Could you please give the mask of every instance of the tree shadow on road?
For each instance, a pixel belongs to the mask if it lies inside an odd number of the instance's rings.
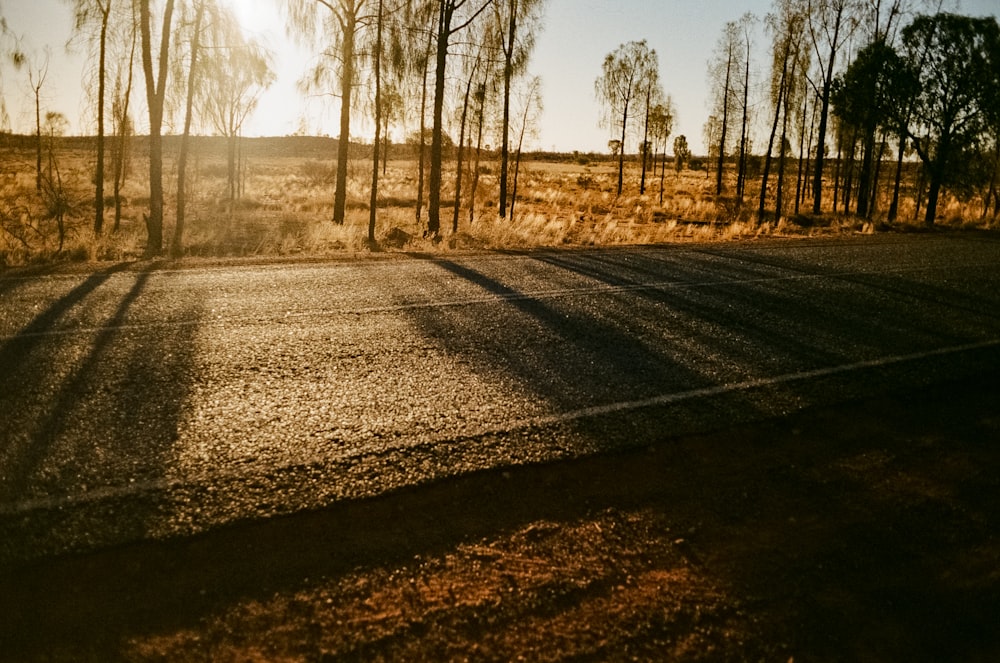
[[[0,645],[16,659],[37,657],[230,659],[250,656],[351,659],[576,655],[608,658],[625,651],[644,659],[686,650],[686,660],[988,660],[1000,651],[994,618],[1000,608],[999,547],[994,535],[1000,525],[997,382],[949,385],[947,401],[931,389],[877,401],[843,404],[709,434],[663,440],[652,448],[466,475],[304,514],[232,526],[189,539],[135,544],[91,554],[42,561],[0,576],[0,606],[8,617],[0,627]],[[645,600],[627,611],[616,600]]]
[[[163,478],[187,396],[197,315],[196,306],[188,310],[189,324],[161,329],[147,323],[133,324],[132,314],[137,305],[151,303],[145,291],[156,272],[155,263],[133,274],[123,274],[125,265],[92,275],[36,317],[26,328],[0,346],[0,407],[5,444],[0,453],[0,532],[2,559],[16,558],[18,547],[58,550],[84,540],[90,547],[104,540],[134,539],[143,535],[156,515],[156,505],[139,506],[128,519],[86,507],[92,496]],[[88,319],[100,320],[94,328],[81,329],[64,320],[75,306],[85,308]],[[76,508],[62,510],[59,505],[71,495]]]

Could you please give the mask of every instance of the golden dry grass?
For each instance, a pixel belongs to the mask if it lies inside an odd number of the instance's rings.
[[[609,161],[523,161],[513,216],[498,218],[497,165],[491,160],[482,161],[473,215],[470,221],[471,172],[466,174],[457,232],[453,232],[454,162],[446,164],[440,237],[427,238],[427,202],[417,220],[417,162],[392,159],[380,181],[376,237],[382,250],[518,249],[522,248],[730,240],[760,237],[872,232],[876,227],[846,215],[832,213],[797,224],[790,213],[776,221],[757,222],[755,192],[740,206],[730,197],[716,198],[713,179],[707,171],[675,172],[669,164],[665,176],[649,172],[646,193],[639,194],[639,166],[628,163],[623,194],[616,195],[617,165]],[[228,201],[224,155],[219,149],[196,149],[189,168],[185,254],[197,256],[323,256],[370,250],[367,240],[370,163],[362,157],[351,162],[348,175],[348,216],[343,226],[332,223],[335,162],[309,154],[255,152],[247,159],[243,195],[233,206]],[[105,226],[110,230],[98,239],[93,234],[92,152],[84,146],[69,144],[58,149],[60,173],[72,204],[61,252],[56,223],[47,217],[43,199],[34,189],[34,155],[27,146],[9,150],[0,161],[0,267],[57,259],[86,260],[127,260],[141,255],[147,238],[142,216],[148,207],[148,177],[142,155],[138,155],[123,192],[125,202],[120,229],[112,233],[113,208],[107,207]],[[991,227],[979,219],[980,202],[944,199],[940,224],[947,227]],[[165,166],[165,245],[169,244],[175,218],[176,160],[169,153]],[[914,200],[905,198],[900,210],[901,226],[917,225]]]

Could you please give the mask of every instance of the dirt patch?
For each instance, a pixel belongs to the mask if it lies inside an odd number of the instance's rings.
[[[993,374],[975,382],[944,385],[896,397],[808,410],[790,417],[662,443],[645,450],[466,476],[313,513],[231,527],[189,540],[135,545],[80,557],[50,560],[0,574],[0,649],[8,659],[245,660],[681,660],[687,661],[832,660],[900,661],[1000,660],[1000,538],[1000,385]]]

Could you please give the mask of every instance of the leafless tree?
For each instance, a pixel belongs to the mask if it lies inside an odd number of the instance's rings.
[[[50,52],[46,49],[41,57],[27,58],[27,74],[33,97],[35,112],[36,144],[36,191],[40,193],[42,189],[42,161],[43,147],[42,136],[41,91],[47,78],[50,58]]]

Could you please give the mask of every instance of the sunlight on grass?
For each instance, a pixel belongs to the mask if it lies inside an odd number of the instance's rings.
[[[726,192],[721,198],[714,195],[714,177],[706,171],[649,170],[644,193],[639,191],[639,164],[628,163],[623,194],[616,196],[617,164],[595,157],[542,161],[525,160],[521,165],[513,214],[499,218],[495,155],[481,162],[471,218],[472,166],[464,177],[457,232],[453,230],[455,181],[454,162],[446,163],[440,237],[428,238],[426,187],[417,220],[417,163],[411,159],[390,160],[380,178],[375,237],[381,250],[437,251],[729,241],[769,237],[794,237],[869,233],[886,229],[887,190],[883,192],[875,218],[866,222],[832,209],[832,194],[826,197],[831,208],[818,218],[804,214],[811,201],[803,201],[801,215],[794,213],[794,192],[783,216],[758,222],[753,180],[742,204],[732,196],[734,174],[727,171]],[[364,157],[352,160],[348,172],[347,218],[343,226],[332,223],[336,167],[332,154],[300,153],[278,139],[259,139],[246,150],[240,196],[230,201],[225,156],[207,142],[194,152],[189,188],[184,254],[194,256],[321,256],[368,251],[370,164]],[[148,182],[139,154],[122,191],[121,225],[115,230],[113,199],[107,201],[104,236],[93,237],[92,155],[79,141],[62,148],[59,157],[71,204],[61,253],[55,223],[47,218],[42,201],[34,192],[34,167],[31,150],[23,144],[0,159],[0,267],[55,260],[114,261],[137,259],[145,249],[146,232],[143,217],[148,208]],[[947,195],[942,201],[938,227],[960,229],[997,228],[995,216],[982,217],[982,199],[959,200]],[[175,155],[167,150],[164,239],[167,246],[173,234],[176,181]],[[895,230],[923,228],[922,211],[911,197],[902,198]]]

